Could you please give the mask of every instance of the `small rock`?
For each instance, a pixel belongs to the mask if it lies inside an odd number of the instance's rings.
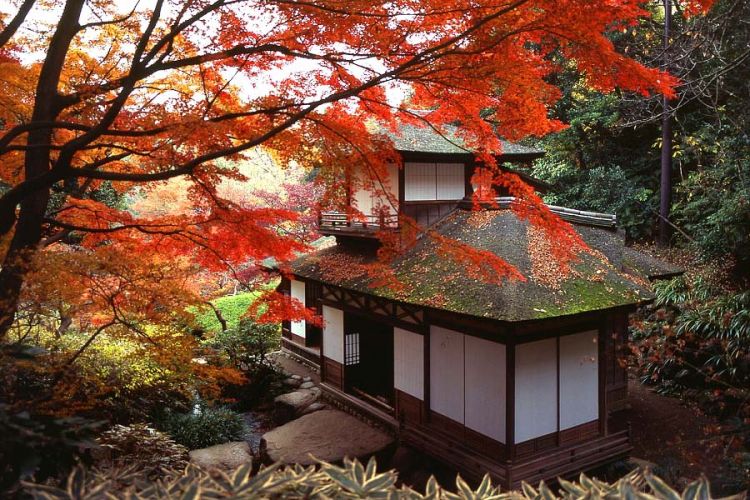
[[[305,382],[309,382],[313,379],[309,376],[306,376],[302,378],[302,381]]]
[[[230,470],[235,469],[241,465],[252,461],[252,453],[248,443],[244,441],[238,441],[221,444],[202,449],[193,450],[189,452],[191,462],[203,468],[216,468],[226,470]]]
[[[300,390],[278,396],[274,400],[274,409],[273,416],[275,421],[280,424],[285,423],[295,418],[301,414],[303,410],[316,401],[318,395],[309,390]]]
[[[304,415],[315,412],[316,411],[322,410],[327,408],[327,405],[323,403],[319,402],[314,402],[302,411],[303,416]]]
[[[297,380],[303,380],[301,376],[296,374],[292,374],[290,378]]]
[[[315,387],[315,385],[314,383],[310,381],[305,381],[307,382],[304,382],[300,385],[299,386],[300,389],[311,389]]]
[[[295,379],[291,377],[288,378],[284,380],[284,384],[288,386],[295,387],[295,388],[300,386],[301,382],[299,379]]]

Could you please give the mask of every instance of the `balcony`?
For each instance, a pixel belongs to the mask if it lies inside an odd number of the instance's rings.
[[[318,214],[318,227],[321,234],[328,236],[344,236],[366,238],[377,238],[377,233],[384,231],[396,231],[399,227],[399,220],[397,215],[384,210],[375,215],[357,215],[334,211],[323,211]]]

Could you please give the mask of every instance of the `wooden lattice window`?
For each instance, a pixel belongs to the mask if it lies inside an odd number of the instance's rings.
[[[360,350],[359,333],[350,333],[345,335],[345,348],[344,357],[345,365],[355,365],[360,363]]]

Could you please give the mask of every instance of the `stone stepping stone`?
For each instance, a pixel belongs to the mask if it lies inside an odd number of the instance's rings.
[[[273,418],[277,423],[282,424],[291,420],[302,414],[303,410],[316,401],[319,395],[318,391],[304,390],[299,390],[278,396],[274,400],[274,405]]]
[[[244,441],[237,441],[216,445],[206,448],[193,450],[189,452],[190,461],[196,465],[207,469],[216,468],[224,470],[232,470],[244,464],[252,461],[253,457],[249,444]]]
[[[394,438],[386,432],[368,425],[356,418],[339,410],[323,409],[303,416],[264,434],[260,444],[260,453],[265,461],[292,464],[310,465],[316,463],[310,455],[318,459],[330,462],[341,462],[345,457],[365,459],[382,451],[394,443]]]

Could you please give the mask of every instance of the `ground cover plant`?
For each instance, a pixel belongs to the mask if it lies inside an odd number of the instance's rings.
[[[306,468],[299,466],[281,468],[274,466],[263,468],[256,475],[251,474],[251,463],[226,474],[219,471],[208,472],[193,467],[162,482],[136,485],[133,470],[123,470],[117,475],[103,475],[97,472],[89,473],[79,468],[69,477],[66,485],[61,488],[30,484],[24,485],[34,498],[75,500],[104,498],[108,495],[118,498],[168,498],[189,496],[195,498],[380,498],[467,500],[472,499],[578,499],[591,498],[632,499],[681,499],[686,500],[711,499],[710,484],[704,479],[693,482],[682,492],[677,491],[652,474],[633,472],[613,483],[607,483],[582,474],[576,482],[561,481],[560,488],[551,488],[543,482],[536,486],[525,484],[517,491],[503,491],[493,485],[488,475],[479,485],[470,486],[458,476],[454,488],[448,489],[441,487],[433,477],[429,480],[424,492],[415,491],[407,486],[397,486],[398,475],[393,471],[378,471],[376,461],[372,458],[366,466],[357,461],[347,461],[341,466],[321,462],[317,468],[313,466]]]

